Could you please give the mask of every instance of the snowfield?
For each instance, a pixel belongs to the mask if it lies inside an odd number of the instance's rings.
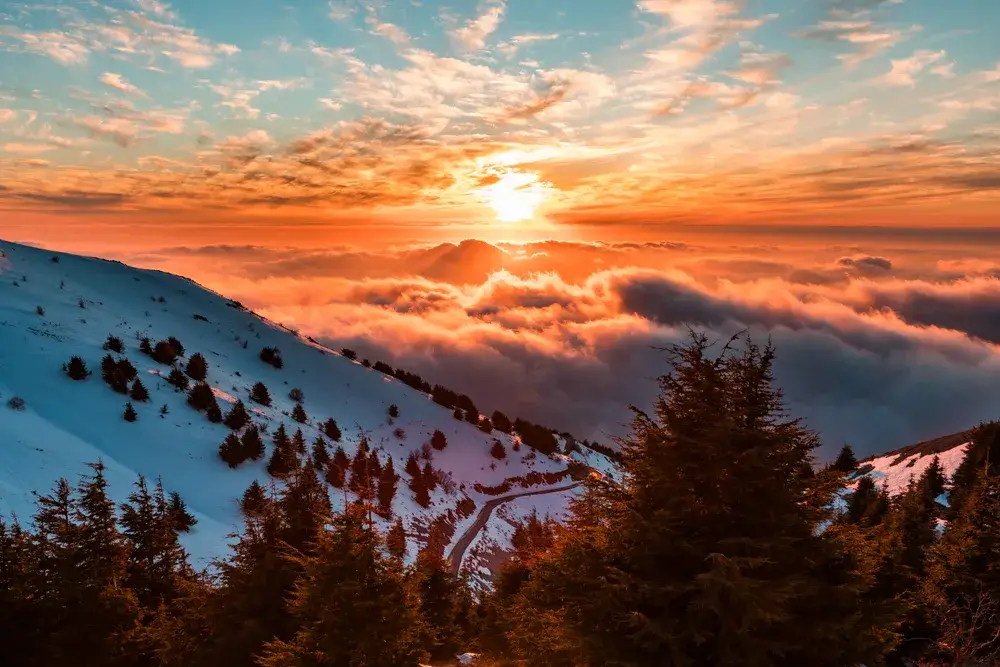
[[[0,513],[27,521],[34,512],[33,491],[47,492],[60,476],[75,482],[89,461],[104,460],[114,499],[124,501],[138,475],[162,479],[167,491],[179,491],[199,523],[182,539],[199,566],[227,552],[227,536],[241,527],[237,500],[254,478],[267,485],[266,459],[230,469],[218,458],[218,449],[229,430],[186,405],[186,395],[165,382],[170,369],[138,351],[139,337],[147,336],[154,341],[176,336],[186,349],[180,365],[198,351],[208,360],[208,380],[224,414],[235,400],[242,399],[256,422],[269,428],[263,435],[270,456],[272,435],[282,422],[290,435],[300,427],[309,445],[319,435],[318,424],[332,416],[343,432],[342,446],[352,458],[360,439],[365,436],[384,462],[391,457],[400,480],[393,507],[410,535],[409,557],[413,556],[432,519],[450,512],[457,526],[451,546],[475,515],[459,517],[456,505],[466,496],[480,509],[490,497],[474,490],[476,482],[488,487],[531,472],[562,473],[573,458],[605,474],[615,475],[614,464],[598,453],[544,456],[525,446],[514,452],[514,437],[496,431],[487,435],[407,385],[244,310],[241,306],[184,278],[107,261],[0,242]],[[133,402],[139,420],[129,424],[122,416],[127,397],[114,393],[100,378],[101,349],[110,333],[125,343],[124,355],[135,365],[151,396],[148,403]],[[415,503],[403,468],[409,454],[429,449],[433,467],[454,483],[438,485],[426,510]],[[69,379],[61,368],[74,354],[84,359],[93,375],[81,382]],[[292,388],[301,388],[309,423],[302,426],[288,416],[296,403],[287,396]],[[265,408],[248,400],[251,386],[261,381],[270,389],[273,405]],[[258,358],[265,345],[279,348],[285,365],[278,371]],[[543,516],[552,508],[546,494],[520,498],[518,507],[536,505]],[[449,442],[443,452],[423,447],[438,428]],[[498,461],[489,454],[494,438],[505,444],[506,458]],[[331,488],[334,506],[343,504],[344,492]],[[7,407],[14,396],[24,400],[23,411]],[[390,404],[398,405],[399,417],[391,420],[387,413]],[[568,478],[549,487],[565,486]]]

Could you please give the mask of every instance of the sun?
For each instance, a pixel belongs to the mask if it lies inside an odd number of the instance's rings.
[[[478,191],[495,212],[497,219],[501,222],[512,223],[531,219],[535,216],[536,210],[549,196],[547,184],[541,182],[537,174],[512,171],[507,171],[496,175],[496,181]]]

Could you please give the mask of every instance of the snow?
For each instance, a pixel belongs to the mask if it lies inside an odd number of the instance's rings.
[[[476,482],[489,486],[532,472],[566,471],[566,457],[529,456],[528,447],[514,453],[512,437],[498,432],[487,435],[399,381],[305,339],[286,328],[235,307],[223,297],[179,276],[127,267],[120,263],[69,255],[0,242],[0,439],[0,514],[28,520],[35,510],[32,491],[47,492],[60,476],[73,481],[86,472],[85,463],[102,459],[116,500],[124,501],[139,473],[152,480],[161,475],[167,491],[179,491],[199,523],[183,540],[196,565],[226,553],[227,537],[242,525],[236,500],[253,480],[268,483],[264,460],[231,470],[218,459],[217,450],[229,430],[187,407],[186,397],[165,382],[169,370],[138,351],[138,334],[147,335],[154,341],[175,335],[185,346],[186,358],[198,351],[209,361],[209,381],[224,410],[241,398],[258,422],[267,424],[272,435],[282,421],[290,433],[301,427],[309,444],[319,433],[315,425],[332,416],[344,432],[343,447],[352,456],[363,434],[384,460],[391,455],[400,480],[393,510],[408,528],[454,509],[464,493],[477,502],[477,512],[490,497],[473,491]],[[140,419],[132,424],[121,419],[126,397],[114,393],[100,378],[101,349],[109,333],[120,337],[126,346],[125,356],[137,367],[151,395],[150,403],[134,403]],[[406,483],[405,462],[410,452],[419,452],[437,428],[446,434],[449,446],[433,453],[433,467],[450,475],[455,484],[450,493],[439,485],[428,510],[417,506]],[[93,375],[82,382],[71,381],[60,368],[73,354],[83,357]],[[302,389],[310,425],[299,425],[287,416],[295,405],[287,395],[294,386]],[[249,388],[262,380],[274,398],[269,409],[249,402]],[[278,347],[285,363],[281,371],[261,362],[257,356],[264,346]],[[488,453],[495,437],[507,446],[507,458],[497,462]],[[13,395],[24,398],[27,409],[17,412],[5,406]],[[524,503],[545,506],[552,501],[543,495],[524,498]],[[610,463],[595,453],[586,458],[605,470]],[[390,403],[399,406],[399,418],[391,422],[386,414]],[[332,490],[335,507],[342,502],[343,492]],[[411,541],[410,557],[419,546]]]
[[[936,455],[942,467],[945,478],[949,480],[962,461],[969,443],[964,443],[949,450],[936,454],[914,454],[897,462],[898,455],[892,454],[861,462],[861,466],[872,465],[872,470],[866,474],[880,485],[885,483],[891,496],[898,495],[906,490],[911,478],[918,479],[931,464]]]

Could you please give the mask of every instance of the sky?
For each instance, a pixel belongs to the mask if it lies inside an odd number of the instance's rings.
[[[552,0],[418,1],[128,0],[27,4],[0,1],[0,238],[109,258],[185,275],[334,347],[347,346],[470,394],[477,401],[592,439],[606,440],[627,431],[628,405],[648,406],[666,366],[661,347],[684,339],[690,326],[723,341],[741,328],[778,344],[777,379],[793,412],[819,431],[828,454],[850,441],[864,455],[1000,418],[1000,99],[1000,4],[992,0]]]
[[[275,2],[271,0],[136,0],[21,3],[3,1],[0,10],[0,203],[13,226],[59,230],[67,213],[107,228],[123,224],[150,234],[167,218],[220,227],[260,222],[262,239],[282,224],[323,225],[377,238],[375,229],[410,225],[436,232],[466,228],[512,238],[649,235],[672,223],[945,225],[990,226],[997,222],[1000,133],[1000,50],[989,26],[1000,25],[1000,5],[992,0],[607,0],[597,2],[512,0]]]

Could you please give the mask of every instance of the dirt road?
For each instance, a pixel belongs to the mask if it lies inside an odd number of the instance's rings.
[[[564,486],[539,490],[529,490],[497,497],[490,500],[480,509],[475,521],[461,536],[447,556],[452,571],[457,574],[460,570],[466,551],[476,536],[486,524],[495,508],[505,503],[520,497],[549,494],[565,491],[581,485],[583,481],[578,481]]]

